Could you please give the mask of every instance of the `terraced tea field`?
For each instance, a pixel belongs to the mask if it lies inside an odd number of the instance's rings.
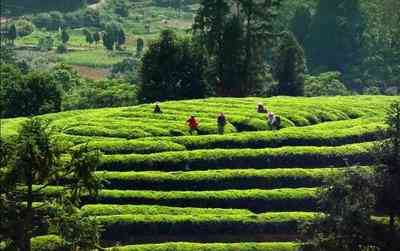
[[[102,238],[104,246],[111,247],[121,245],[117,250],[177,250],[181,251],[198,250],[269,250],[280,251],[297,250],[297,227],[301,224],[321,216],[316,207],[317,188],[322,185],[325,177],[340,174],[344,168],[354,164],[368,166],[374,161],[367,152],[378,136],[378,128],[383,126],[385,108],[397,98],[380,96],[354,96],[349,97],[294,98],[280,97],[267,99],[255,98],[232,99],[224,98],[167,102],[160,104],[164,114],[152,114],[153,105],[143,105],[132,107],[77,111],[43,115],[58,132],[57,138],[65,144],[77,145],[88,143],[89,148],[101,150],[104,154],[97,175],[104,179],[104,188],[98,198],[85,197],[82,212],[86,217],[96,217],[105,229]],[[268,109],[281,116],[284,128],[278,131],[269,131],[264,114],[256,114],[256,105],[259,101],[265,103]],[[185,125],[186,118],[193,113],[200,121],[200,135],[190,136]],[[59,239],[55,236],[36,237],[33,242],[34,247],[56,248]],[[3,135],[12,136],[24,118],[3,120]],[[217,135],[216,117],[219,112],[224,112],[229,122],[224,135]],[[55,186],[45,188],[48,194],[57,193],[68,180],[64,180]]]

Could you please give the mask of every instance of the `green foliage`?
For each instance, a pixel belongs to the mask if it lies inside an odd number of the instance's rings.
[[[296,166],[301,167],[320,167],[328,165],[335,166],[342,166],[346,164],[345,160],[350,164],[360,163],[363,164],[368,164],[372,161],[368,153],[372,146],[369,142],[360,144],[347,145],[336,147],[289,147],[275,148],[253,149],[224,149],[202,150],[171,152],[157,153],[146,155],[131,154],[127,155],[116,155],[104,156],[100,169],[105,170],[121,171],[126,170],[166,170],[170,171],[177,170],[197,170],[211,167],[226,168],[260,168],[289,167],[293,166],[293,161],[296,161]]]
[[[62,240],[59,236],[55,235],[48,235],[44,236],[40,236],[32,238],[32,251],[57,251],[61,249],[62,249],[63,245],[62,244]]]
[[[365,29],[365,20],[361,12],[359,0],[319,0],[316,12],[313,18],[308,37],[306,40],[305,46],[309,59],[309,64],[311,72],[320,73],[324,71],[331,71],[348,72],[351,65],[360,63],[362,36]]]
[[[244,232],[255,234],[260,233],[269,234],[294,233],[297,225],[302,222],[312,221],[319,215],[315,213],[299,212],[292,212],[290,213],[269,213],[254,215],[198,215],[194,216],[190,215],[153,215],[151,218],[145,215],[126,215],[100,216],[96,217],[99,222],[104,225],[105,229],[104,234],[104,239],[111,239],[115,236],[119,236],[123,240],[133,235],[144,234],[211,234],[224,233],[239,234]],[[158,226],[159,222],[162,222],[162,226]]]
[[[299,210],[310,211],[316,207],[317,197],[317,188],[298,188],[294,189],[288,188],[282,188],[280,189],[264,190],[260,189],[238,190],[208,191],[172,191],[132,190],[108,190],[104,189],[100,191],[97,198],[91,197],[82,198],[84,202],[90,204],[96,203],[109,204],[151,204],[180,207],[194,207],[217,208],[239,208],[248,209],[257,212],[273,211],[278,212],[287,212]],[[43,191],[49,196],[56,196],[63,192],[62,187],[48,187]],[[292,231],[296,230],[292,226]]]
[[[20,19],[15,22],[16,29],[18,32],[18,36],[22,37],[27,36],[31,34],[32,34],[35,29],[35,26],[29,21],[25,19]]]
[[[97,46],[98,43],[101,39],[101,34],[99,32],[95,32],[93,35],[93,39]]]
[[[136,51],[136,55],[140,56],[142,54],[144,47],[144,40],[142,38],[138,38],[136,43],[137,45]]]
[[[2,215],[9,220],[1,222],[0,229],[8,229],[4,239],[10,239],[12,247],[21,250],[31,250],[31,237],[35,230],[49,221],[57,220],[51,212],[45,218],[41,217],[39,208],[33,203],[49,184],[55,179],[67,176],[74,180],[74,184],[63,188],[61,201],[74,205],[78,204],[80,196],[85,192],[90,195],[96,195],[99,185],[97,178],[93,176],[98,163],[99,156],[91,152],[86,152],[84,148],[74,150],[69,161],[61,161],[61,149],[53,137],[53,132],[46,121],[36,118],[25,121],[19,130],[14,151],[5,172],[0,172],[0,179],[7,189],[0,190],[0,203]],[[98,242],[98,229],[89,219],[77,221],[74,215],[69,211],[62,214],[63,221],[57,221],[60,227],[59,231],[64,241],[76,241],[78,245],[87,248]],[[71,222],[73,222],[75,236],[66,234],[72,227]],[[89,231],[92,238],[97,235],[97,239],[89,239],[87,237]],[[45,198],[43,205],[49,203]],[[76,243],[72,244],[77,247]]]
[[[180,190],[185,191],[194,190],[198,191],[209,190],[238,189],[273,189],[281,187],[294,188],[321,186],[325,178],[337,173],[341,173],[341,169],[329,169],[325,168],[317,169],[314,168],[310,169],[289,168],[285,169],[246,169],[241,169],[210,170],[202,171],[185,171],[168,173],[159,171],[147,172],[102,172],[96,173],[100,178],[106,180],[104,183],[105,188],[112,189],[136,189],[143,190],[149,188],[166,191]]]
[[[124,247],[116,247],[115,249],[119,251],[150,251],[155,250],[159,251],[164,250],[187,251],[216,251],[214,250],[223,251],[233,250],[250,251],[293,251],[298,250],[298,244],[294,243],[242,243],[238,244],[218,243],[211,244],[183,243],[165,243],[161,244],[141,245],[126,246]]]
[[[276,15],[276,11],[279,7],[281,1],[266,1],[262,2],[252,1],[237,1],[230,6],[229,2],[222,0],[216,0],[214,1],[201,1],[199,9],[193,27],[194,31],[194,35],[197,39],[199,44],[207,51],[211,63],[210,68],[212,83],[216,85],[216,90],[219,95],[224,96],[244,96],[259,93],[266,78],[265,56],[273,33],[273,20]],[[232,77],[231,72],[235,72],[235,83],[230,82]],[[228,55],[223,51],[229,51]],[[231,64],[236,60],[235,64]]]
[[[312,17],[311,8],[305,4],[296,8],[295,13],[290,23],[289,29],[295,36],[301,46],[304,47],[306,39],[310,31],[310,27],[312,22]]]
[[[140,72],[141,83],[138,95],[140,100],[144,102],[153,102],[158,100],[200,98],[207,94],[207,84],[204,78],[204,73],[206,64],[206,60],[196,48],[186,39],[179,39],[170,29],[162,32],[160,38],[156,41],[149,45],[149,48],[143,56]]]
[[[86,41],[89,45],[93,44],[94,41],[95,43],[94,37],[94,33],[93,35],[90,31],[89,32],[86,28],[83,32],[85,36]]]
[[[56,49],[56,52],[60,54],[63,54],[68,52],[68,46],[67,48],[66,44],[62,43],[58,45]]]
[[[378,163],[376,168],[377,176],[377,181],[379,188],[378,192],[380,203],[379,205],[381,210],[390,216],[390,227],[388,236],[386,240],[385,250],[395,250],[395,247],[399,245],[398,241],[399,231],[396,232],[395,219],[400,217],[400,208],[399,206],[400,198],[399,194],[400,190],[399,180],[400,182],[400,102],[397,101],[392,103],[388,109],[385,121],[388,128],[382,133],[389,138],[376,145],[375,151],[372,153],[377,157]]]
[[[13,24],[8,28],[7,35],[6,35],[8,40],[10,40],[13,45],[18,35],[17,33],[17,29],[15,24]]]
[[[94,205],[87,205],[81,208],[82,215],[87,216],[129,215],[195,215],[248,215],[253,214],[251,211],[243,209],[231,209],[209,208],[194,208],[186,207],[182,208],[178,207],[172,207],[152,205],[115,205],[98,204]]]
[[[122,17],[128,17],[129,15],[128,7],[126,2],[124,1],[117,1],[116,3],[115,10],[114,10],[116,14]]]
[[[374,211],[375,199],[373,181],[373,174],[369,171],[365,171],[365,169],[350,169],[340,176],[332,176],[329,183],[320,191],[320,209],[328,216],[311,224],[305,228],[305,234],[312,237],[307,250],[349,250],[353,251],[376,250],[377,246],[377,241],[374,231],[374,224],[371,218]]]
[[[77,194],[86,195],[79,200],[83,207],[80,215],[65,221],[74,229],[80,229],[73,224],[98,217],[106,230],[101,238],[110,246],[115,245],[115,241],[134,243],[145,241],[149,233],[158,233],[157,241],[164,241],[163,235],[172,236],[178,240],[184,235],[193,237],[193,241],[209,241],[203,236],[210,234],[222,241],[238,242],[256,240],[259,233],[272,238],[284,236],[294,237],[297,227],[304,222],[317,220],[321,214],[297,212],[303,210],[309,212],[317,212],[317,202],[321,197],[318,186],[328,187],[323,179],[331,176],[337,183],[346,171],[345,166],[355,163],[372,164],[375,159],[369,154],[375,139],[381,139],[378,127],[389,128],[382,122],[386,108],[396,97],[352,96],[309,98],[280,97],[264,99],[253,97],[240,99],[230,98],[211,98],[203,100],[172,101],[159,104],[163,114],[153,114],[154,104],[129,107],[71,111],[41,116],[51,120],[51,126],[56,133],[53,138],[63,145],[76,145],[77,153],[70,152],[61,159],[67,168],[71,158],[78,160],[86,156],[80,154],[79,149],[101,151],[106,154],[100,159],[100,170],[91,175],[90,163],[96,163],[96,154],[91,154],[74,166],[79,176],[95,178],[95,190],[100,180],[105,189],[98,193],[86,194],[87,189],[77,190]],[[74,174],[52,180],[51,185],[43,189],[43,199],[56,197],[74,184],[81,184]],[[375,209],[371,204],[362,178],[351,179],[361,186],[360,196],[337,196],[338,201],[330,205],[354,205],[349,212],[364,203]],[[283,127],[280,131],[268,131],[265,114],[256,113],[255,108],[260,101],[267,109],[282,117]],[[75,82],[67,93],[79,86],[89,84],[82,80],[75,80],[75,73],[69,69],[59,66],[52,75],[59,85],[69,81]],[[186,136],[185,120],[192,112],[199,120],[202,133],[214,135]],[[2,121],[4,135],[10,137],[24,119],[15,120],[7,119]],[[227,135],[217,135],[217,116],[222,110],[227,118]],[[386,231],[387,226],[378,226],[373,219],[369,229]],[[355,223],[352,229],[360,225],[355,215],[348,214]],[[362,173],[370,173],[374,168],[364,167]],[[351,191],[349,187],[339,185],[340,191]],[[175,247],[165,244],[159,248]],[[353,231],[358,237],[362,232]],[[33,186],[36,191],[41,186]],[[151,247],[146,245],[139,248]]]
[[[21,73],[15,67],[9,66],[2,66],[1,71],[7,81],[2,81],[0,91],[2,98],[3,116],[13,117],[20,116],[27,116],[60,111],[61,107],[61,90],[55,83],[49,74],[44,72],[32,72],[21,78]]]
[[[70,37],[66,29],[62,29],[61,34],[61,40],[63,44],[65,44],[69,41]]]
[[[133,84],[137,84],[139,80],[138,79],[138,72],[140,65],[139,67],[140,62],[135,58],[126,58],[121,61],[121,62],[114,64],[111,71],[112,75],[112,77],[116,78],[121,77],[125,79],[130,83]]]
[[[28,13],[43,12],[54,10],[58,10],[69,11],[76,9],[83,6],[87,1],[85,0],[74,0],[64,1],[42,0],[4,0],[4,3],[11,12],[12,15],[19,15]],[[21,5],[25,8],[20,8]]]
[[[124,30],[120,24],[114,22],[106,25],[105,31],[103,34],[103,44],[107,50],[114,50],[114,46],[118,49],[120,49],[122,44],[124,44],[126,39]]]
[[[341,96],[350,95],[349,91],[346,87],[341,80],[341,74],[338,72],[327,72],[321,74],[317,76],[305,75],[305,96]]]
[[[279,82],[277,88],[277,94],[281,95],[292,96],[304,96],[304,76],[306,69],[306,64],[304,50],[303,50],[293,34],[289,33],[284,35],[281,39],[280,45],[277,50],[277,58],[275,61],[276,66],[274,68],[275,76]]]
[[[62,105],[64,110],[69,110],[78,109],[122,106],[132,105],[137,103],[136,96],[136,90],[135,86],[120,80],[114,80],[92,81],[86,80],[88,81],[82,81],[82,83],[69,91],[64,98]]]
[[[49,51],[53,49],[54,44],[54,40],[49,34],[48,36],[42,37],[40,38],[37,46],[39,50],[44,51]]]
[[[75,210],[72,208],[64,207],[55,220],[57,223],[57,229],[62,239],[62,244],[63,248],[70,250],[91,250],[96,247],[97,248],[100,241],[100,234],[101,230],[100,226],[94,218],[87,217],[83,217],[80,212]]]
[[[13,47],[6,44],[1,44],[0,49],[0,64],[15,64],[16,62],[16,55]]]

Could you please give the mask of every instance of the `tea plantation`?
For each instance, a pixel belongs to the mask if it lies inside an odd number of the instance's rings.
[[[374,96],[353,96],[348,97],[291,98],[286,97],[264,98],[213,98],[201,100],[174,101],[161,103],[162,114],[153,114],[154,105],[142,105],[133,107],[75,111],[45,115],[57,132],[58,139],[66,145],[76,146],[87,143],[89,148],[102,150],[103,154],[97,175],[104,179],[104,188],[97,198],[85,197],[82,212],[86,217],[96,217],[104,227],[102,235],[103,245],[118,250],[146,251],[177,250],[182,251],[219,250],[287,251],[298,249],[298,225],[322,216],[317,209],[317,188],[322,185],[325,177],[337,174],[350,165],[362,165],[367,167],[374,162],[367,152],[378,137],[378,128],[382,127],[386,108],[396,97]],[[265,114],[256,113],[256,104],[263,101],[267,108],[282,118],[283,128],[278,131],[271,131],[267,125]],[[33,246],[35,250],[55,250],[61,243],[56,235],[34,237]],[[12,138],[24,118],[3,120],[2,134]],[[200,135],[190,136],[185,121],[193,113],[199,120]],[[217,135],[216,116],[223,111],[228,121],[224,135]],[[59,192],[62,185],[68,184],[69,180],[63,180],[44,191],[50,195]]]

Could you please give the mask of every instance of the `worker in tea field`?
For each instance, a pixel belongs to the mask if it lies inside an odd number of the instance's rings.
[[[159,102],[156,102],[155,107],[153,113],[155,113],[159,114],[163,113],[160,107],[160,106]]]
[[[257,112],[260,113],[267,113],[267,109],[265,107],[262,103],[258,103],[257,108]]]
[[[196,119],[194,115],[191,115],[189,119],[186,121],[189,127],[189,133],[192,135],[194,131],[196,131],[198,135],[199,133],[198,125],[199,125],[197,120]]]
[[[277,116],[272,112],[268,112],[267,117],[267,122],[269,126],[272,130],[279,130],[281,125],[281,120],[279,116]]]
[[[218,132],[220,134],[224,134],[224,129],[227,122],[224,113],[221,112],[217,118]]]
[[[272,130],[279,130],[281,127],[281,118],[279,116],[275,116],[273,121],[272,124]]]

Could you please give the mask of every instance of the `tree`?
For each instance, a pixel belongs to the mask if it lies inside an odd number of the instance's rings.
[[[63,44],[65,44],[69,41],[70,37],[67,31],[65,30],[67,29],[62,29],[61,34],[61,40]]]
[[[400,218],[400,102],[396,101],[390,105],[387,111],[386,122],[387,128],[383,131],[384,139],[376,145],[373,155],[376,156],[379,164],[376,168],[377,176],[377,182],[379,185],[379,194],[380,202],[379,204],[381,208],[389,217],[389,228],[390,232],[386,242],[385,250],[397,250],[400,244],[399,241],[399,236],[396,232],[396,228],[395,224],[396,218]]]
[[[1,81],[1,94],[4,99],[2,99],[3,112],[3,116],[9,117],[22,116],[29,116],[52,112],[58,112],[61,108],[61,98],[62,92],[60,87],[55,83],[50,74],[43,72],[34,71],[23,77],[18,76],[20,72],[14,69],[12,70],[8,67],[0,67],[1,71],[7,74],[12,72],[14,81]]]
[[[309,241],[303,249],[304,251],[333,251],[337,250],[346,251],[356,251],[377,250],[377,242],[374,237],[374,233],[376,224],[372,221],[371,217],[374,213],[375,199],[374,174],[370,169],[356,167],[354,168],[349,168],[343,173],[330,178],[327,183],[319,192],[319,210],[325,214],[314,222],[305,225],[303,232],[305,239]]]
[[[114,46],[116,46],[119,50],[122,44],[124,44],[126,39],[124,30],[120,24],[113,22],[111,23],[106,25],[106,27],[105,31],[103,35],[103,43],[107,50],[114,50]]]
[[[98,42],[101,40],[101,36],[100,32],[95,32],[93,35],[93,39],[97,47]]]
[[[231,66],[224,66],[226,56],[223,52],[225,46],[229,47],[230,41],[224,41],[224,33],[226,38],[228,31],[227,27],[235,28],[230,22],[233,16],[241,22],[243,38],[241,46],[237,46],[235,53],[236,57],[243,59],[238,63],[241,67],[240,71],[242,76],[240,83],[232,83],[235,87],[229,86],[228,91],[229,95],[238,96],[252,95],[262,89],[263,80],[266,75],[266,56],[267,50],[273,38],[277,35],[273,29],[273,20],[276,16],[281,0],[267,0],[263,1],[249,0],[226,1],[222,0],[217,0],[213,1],[202,1],[201,6],[197,14],[193,28],[195,37],[206,51],[211,62],[212,69],[209,70],[217,81],[213,81],[221,87],[221,83],[225,85],[218,94],[223,96],[226,88],[230,83],[228,79],[224,79],[223,69]],[[236,25],[236,29],[240,27]],[[233,29],[232,32],[237,32]]]
[[[27,36],[33,33],[33,32],[35,28],[33,24],[29,21],[24,19],[20,19],[15,22],[16,28],[18,32],[18,36],[22,37]]]
[[[103,44],[106,49],[111,51],[114,50],[114,41],[111,33],[109,33],[105,32],[103,35]]]
[[[150,102],[174,99],[195,98],[205,97],[208,91],[207,84],[204,78],[204,74],[206,65],[206,60],[202,52],[198,50],[188,39],[179,39],[172,31],[167,30],[162,32],[158,40],[149,45],[149,49],[145,53],[142,58],[142,63],[140,71],[140,76],[141,82],[139,88],[139,99],[143,102]]]
[[[297,8],[295,14],[290,23],[290,30],[295,36],[298,41],[303,48],[304,48],[306,39],[309,34],[312,21],[312,15],[310,7],[306,5],[301,5],[301,6]]]
[[[15,64],[16,62],[16,56],[15,51],[13,47],[6,44],[0,44],[0,64]]]
[[[242,23],[239,17],[235,15],[227,20],[223,32],[223,40],[224,42],[221,49],[221,55],[223,55],[221,59],[222,63],[221,81],[216,88],[218,94],[224,96],[239,96],[242,90],[241,85],[244,80],[243,68],[244,48],[243,44],[245,39],[244,34],[244,28]]]
[[[341,78],[341,74],[338,72],[326,72],[316,76],[309,75],[305,75],[304,91],[304,95],[309,97],[328,96],[341,96],[350,95],[351,93],[342,82]]]
[[[342,73],[348,72],[350,66],[360,64],[361,60],[361,49],[362,39],[365,29],[365,21],[360,8],[360,0],[320,0],[317,7],[310,29],[310,35],[307,39],[305,45],[312,71],[319,73],[323,71],[338,71]]]
[[[129,11],[128,11],[129,9],[125,1],[120,1],[116,2],[116,4],[114,12],[118,15],[122,17],[128,17],[129,15]]]
[[[49,34],[48,36],[40,38],[38,44],[38,48],[43,51],[48,51],[53,49],[54,44],[54,40]]]
[[[202,0],[193,25],[194,35],[199,39],[199,43],[203,45],[210,57],[214,57],[214,75],[220,79],[222,79],[223,63],[222,59],[223,57],[222,49],[224,44],[223,37],[224,26],[229,13],[229,7],[228,3],[224,0]]]
[[[99,182],[94,175],[94,172],[98,163],[98,153],[84,152],[82,148],[71,152],[71,160],[66,162],[61,161],[61,154],[62,150],[55,141],[48,123],[38,119],[28,119],[20,128],[16,142],[15,149],[7,163],[6,170],[0,173],[0,178],[7,189],[2,189],[0,199],[1,213],[8,217],[1,219],[9,219],[5,222],[0,222],[0,229],[8,228],[4,235],[9,240],[8,245],[15,248],[15,250],[31,251],[31,239],[34,228],[37,227],[34,223],[38,219],[45,220],[38,215],[38,209],[43,206],[35,206],[33,203],[43,192],[54,180],[63,177],[71,177],[74,181],[59,194],[69,194],[69,197],[63,197],[63,200],[68,200],[71,204],[78,205],[79,197],[84,189],[92,195],[96,195],[99,188]],[[41,203],[46,204],[46,200]],[[98,243],[92,243],[94,246]]]
[[[17,29],[15,24],[12,24],[9,28],[7,34],[7,38],[8,36],[9,42],[10,40],[12,44],[14,44],[18,34],[17,33]]]
[[[90,33],[90,30],[89,32],[86,28],[83,32],[85,36],[86,42],[90,45],[95,41],[94,38],[94,34]]]
[[[304,96],[304,78],[306,67],[304,51],[297,41],[292,33],[288,33],[281,37],[280,47],[278,47],[274,70],[274,74],[276,78],[279,82],[277,91],[279,95],[294,96]]]
[[[139,56],[142,54],[144,47],[144,40],[142,38],[138,38],[137,40],[136,47],[136,55]]]
[[[121,50],[122,49],[121,47],[124,43],[125,45],[126,39],[125,33],[121,26],[117,34],[116,43],[116,45],[117,49]]]

